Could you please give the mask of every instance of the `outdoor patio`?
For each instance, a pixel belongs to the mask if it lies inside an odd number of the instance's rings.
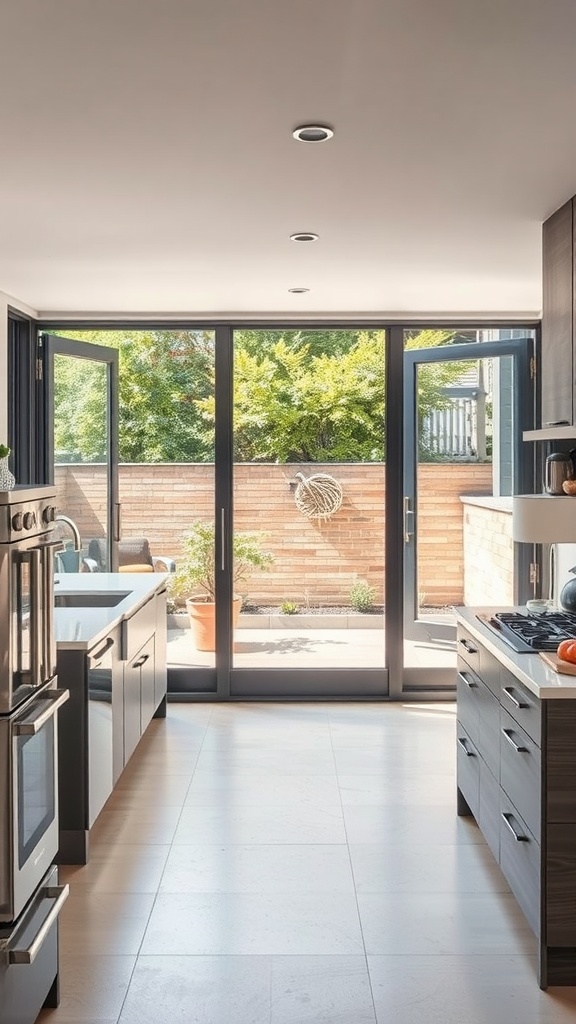
[[[298,628],[243,628],[236,631],[234,646],[234,666],[238,668],[352,668],[383,667],[385,663],[385,642],[383,629],[312,628],[304,626]],[[405,666],[410,667],[456,667],[455,641],[441,640],[423,640],[419,641],[405,641]],[[168,631],[168,666],[211,667],[215,662],[215,653],[196,651],[189,628],[176,628]]]

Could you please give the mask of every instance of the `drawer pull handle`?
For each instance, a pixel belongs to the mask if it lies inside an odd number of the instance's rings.
[[[528,749],[524,746],[518,745],[513,738],[511,731],[504,728],[502,728],[501,731],[503,735],[508,742],[514,749],[518,753],[528,753]]]
[[[464,684],[470,689],[477,688],[478,684],[472,679],[467,678],[467,673],[462,672],[458,672],[458,678],[461,679]]]
[[[458,737],[457,742],[464,752],[468,757],[474,757],[475,755],[474,751],[468,749],[466,739]]]
[[[150,656],[149,654],[144,654],[146,655],[141,656],[137,661],[133,663],[132,668],[137,669],[141,667],[149,660]]]
[[[517,832],[512,823],[512,815],[502,812],[501,816],[505,824],[514,837],[515,841],[520,842],[528,842],[528,837],[521,833]]]
[[[468,653],[473,654],[478,654],[478,649],[474,647],[472,643],[465,639],[460,639],[460,643]]]
[[[105,642],[103,646],[95,653],[89,655],[91,661],[93,665],[97,661],[101,660],[108,650],[113,646],[115,641],[113,637],[108,637]]]
[[[527,702],[523,702],[517,699],[514,695],[512,687],[504,687],[503,692],[515,706],[519,709],[525,709],[531,707]]]

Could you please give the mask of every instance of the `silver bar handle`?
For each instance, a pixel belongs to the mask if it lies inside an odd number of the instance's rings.
[[[511,731],[502,727],[501,732],[510,745],[512,746],[517,753],[527,753],[528,751],[526,747],[517,744],[511,735]]]
[[[114,503],[114,515],[113,538],[114,542],[119,542],[121,540],[122,524],[122,507],[121,503]]]
[[[477,688],[478,684],[472,679],[468,679],[466,673],[462,672],[458,672],[457,677],[470,689]]]
[[[94,668],[101,661],[104,656],[115,643],[114,637],[108,637],[100,649],[94,653],[88,656],[90,667]]]
[[[41,552],[39,548],[35,548],[29,551],[30,563],[30,580],[31,602],[30,607],[32,614],[31,628],[32,662],[31,666],[32,674],[32,683],[35,687],[40,686],[43,681],[42,668],[44,640],[43,626],[44,598],[42,591],[41,566]]]
[[[409,544],[414,535],[414,511],[410,509],[410,496],[404,496],[403,515],[404,537],[404,544]],[[412,529],[409,528],[409,517],[412,517]]]
[[[522,834],[517,832],[513,825],[511,820],[512,816],[508,813],[502,812],[501,816],[505,824],[514,837],[515,841],[520,842],[528,842],[528,837]]]
[[[31,715],[25,718],[21,721],[15,721],[14,728],[14,735],[36,735],[40,730],[50,719],[62,705],[68,701],[70,697],[70,692],[68,689],[62,690],[57,689],[46,691],[45,697],[49,700],[49,706],[36,716]]]
[[[474,751],[468,749],[466,739],[459,737],[457,739],[457,743],[468,757],[474,757],[475,755]]]
[[[514,696],[512,687],[503,687],[503,692],[514,705],[516,707],[519,709],[525,709],[529,707],[529,705],[527,702],[523,702],[519,700]]]
[[[69,885],[65,884],[61,886],[45,887],[42,892],[45,899],[55,899],[55,903],[51,908],[31,943],[24,949],[15,948],[8,951],[8,964],[22,964],[27,965],[32,964],[40,950],[50,930],[69,895]]]
[[[221,554],[221,570],[225,572],[226,566],[226,532],[225,513],[225,509],[223,506],[220,510],[220,532]]]

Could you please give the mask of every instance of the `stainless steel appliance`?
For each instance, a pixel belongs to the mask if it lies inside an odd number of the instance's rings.
[[[518,653],[533,653],[539,651],[555,651],[562,640],[576,637],[576,615],[565,612],[550,612],[542,614],[534,614],[518,612],[497,612],[490,615],[481,614],[477,616],[481,622],[495,632],[510,647]]]
[[[53,488],[27,487],[0,493],[0,1024],[26,1024],[35,1019],[41,1007],[58,1005],[58,914],[68,894],[68,886],[59,886],[55,860],[59,845],[57,711],[69,697],[69,691],[56,689],[56,655],[53,622],[54,548],[60,545],[50,539],[56,513]]]
[[[58,850],[59,832],[58,824],[57,711],[69,697],[69,691],[55,689],[48,684],[10,715],[0,716],[0,763],[3,769],[0,790],[0,921],[14,921],[22,912],[54,861]]]
[[[0,493],[0,714],[10,713],[54,676],[56,669],[56,655],[53,627],[54,548],[61,547],[61,542],[51,540],[51,534],[56,514],[53,487],[24,487]]]
[[[568,453],[555,452],[546,457],[545,468],[544,488],[547,493],[553,495],[564,495],[563,482],[574,479],[574,462],[572,456],[572,452]]]

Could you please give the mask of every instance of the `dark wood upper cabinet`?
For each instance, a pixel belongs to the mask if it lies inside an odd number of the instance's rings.
[[[574,305],[576,263],[574,253],[576,203],[571,199],[553,214],[543,225],[543,306],[542,329],[541,379],[542,397],[541,420],[542,427],[559,422],[576,423],[574,387],[574,370],[575,366],[574,343],[576,336],[576,312]]]

